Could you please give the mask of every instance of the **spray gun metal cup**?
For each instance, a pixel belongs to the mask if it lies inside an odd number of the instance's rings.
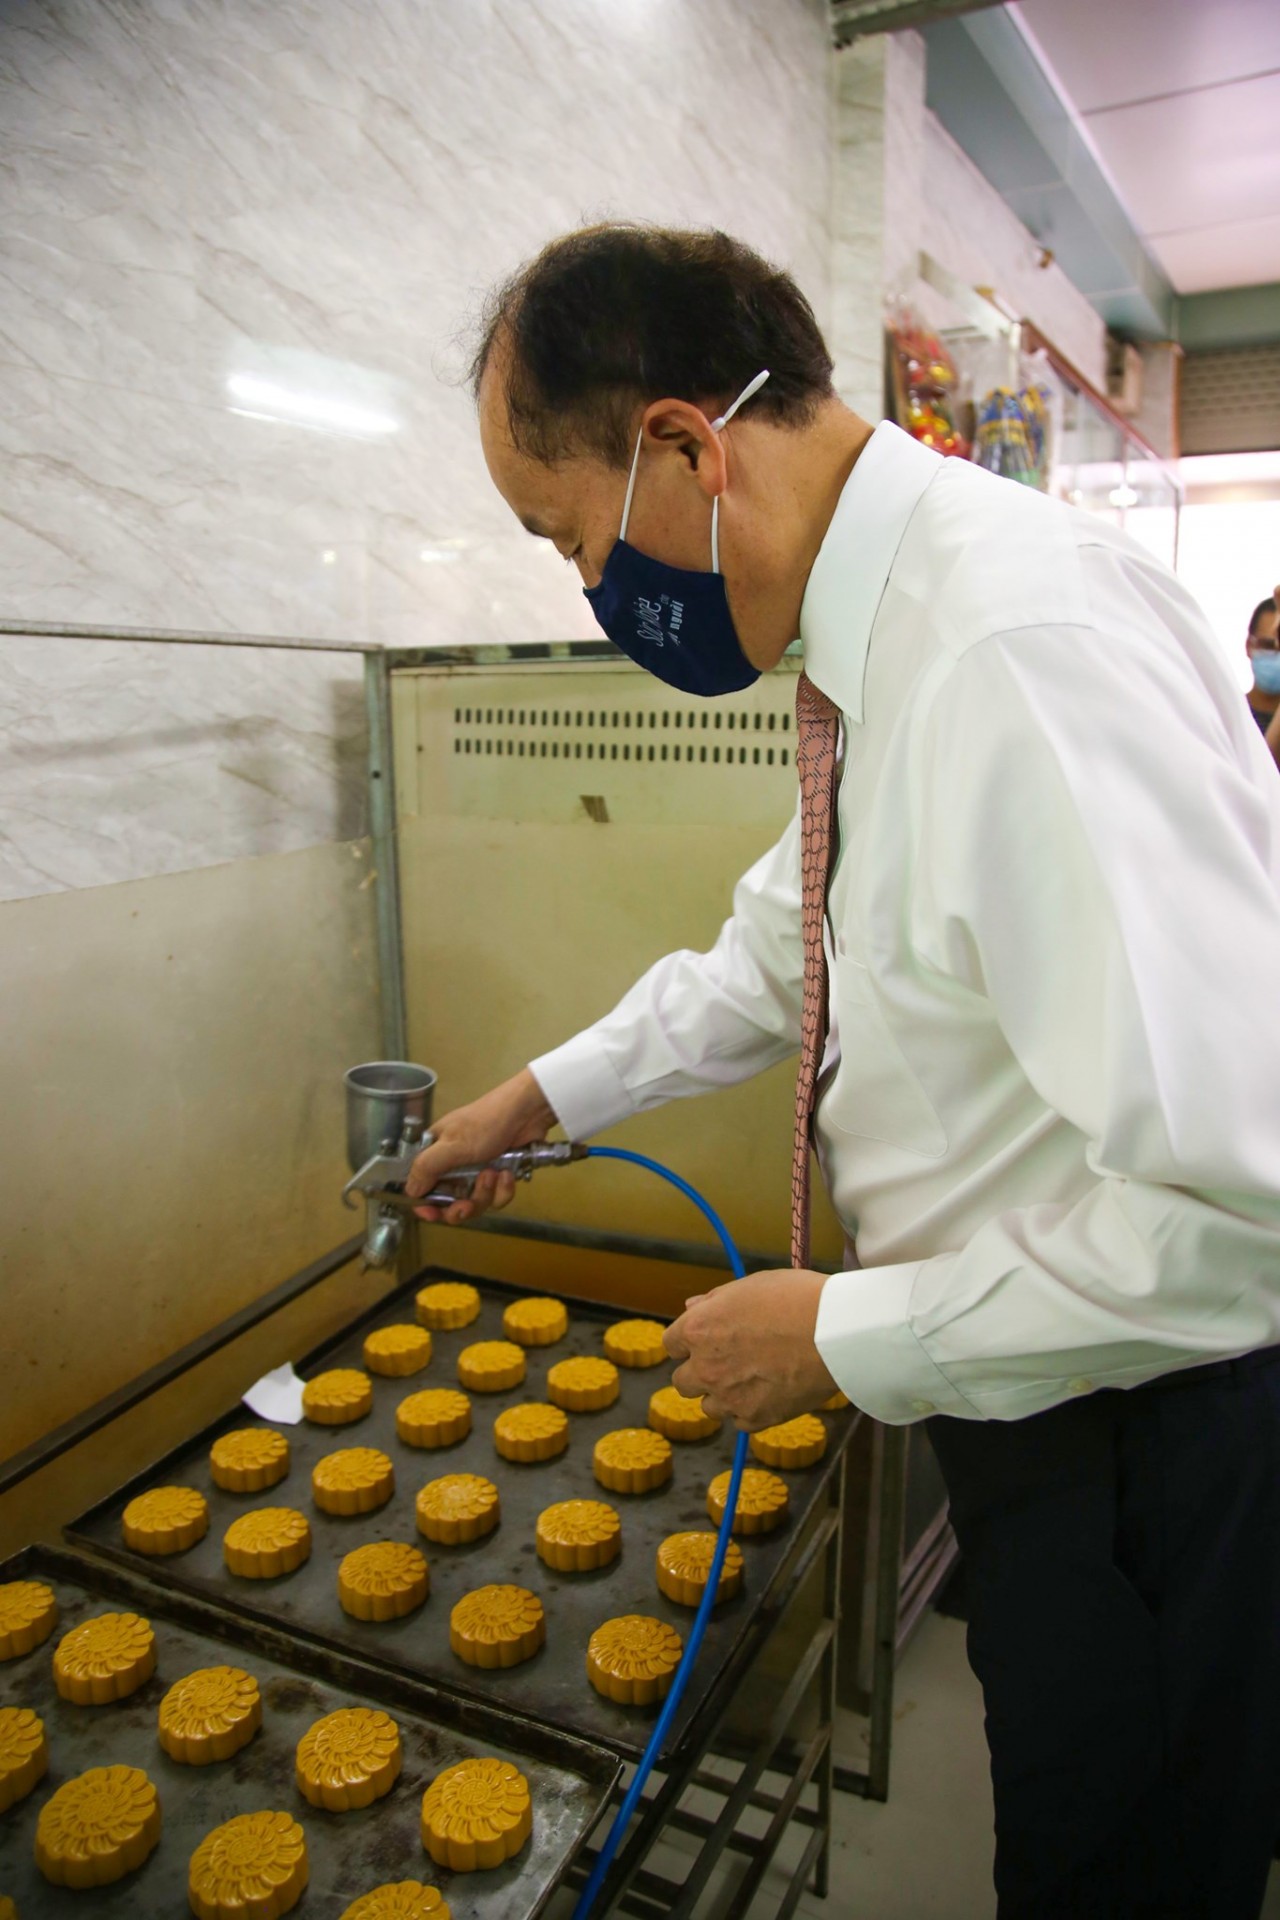
[[[399,1143],[407,1119],[419,1120],[423,1133],[429,1127],[437,1076],[432,1070],[413,1063],[384,1061],[363,1064],[352,1068],[345,1074],[346,1098],[347,1153],[350,1170],[355,1174],[383,1149],[386,1142]]]
[[[381,1186],[399,1170],[385,1164],[419,1150],[429,1125],[437,1076],[432,1070],[410,1062],[381,1061],[361,1064],[345,1074],[347,1154],[353,1177],[344,1191],[344,1201],[353,1190],[372,1184]],[[403,1232],[404,1214],[371,1198],[366,1201],[367,1225],[364,1253],[365,1265],[382,1268],[394,1264]]]

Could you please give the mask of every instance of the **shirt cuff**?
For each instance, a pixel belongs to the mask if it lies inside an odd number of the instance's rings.
[[[929,1356],[910,1326],[910,1302],[920,1262],[834,1274],[827,1279],[820,1298],[815,1338],[819,1352],[833,1378],[851,1401],[877,1420],[893,1425],[908,1424],[937,1413],[972,1419],[983,1417],[977,1408],[961,1395]]]
[[[607,1056],[601,1039],[589,1028],[528,1065],[569,1139],[581,1142],[633,1115],[639,1108]]]

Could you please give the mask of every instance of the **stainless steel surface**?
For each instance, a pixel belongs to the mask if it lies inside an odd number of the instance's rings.
[[[464,1330],[434,1333],[430,1366],[408,1378],[374,1378],[374,1410],[358,1423],[338,1428],[303,1423],[289,1432],[293,1460],[289,1476],[265,1497],[232,1495],[212,1485],[207,1449],[220,1432],[255,1423],[242,1405],[74,1522],[70,1535],[96,1551],[135,1567],[141,1563],[122,1543],[121,1514],[129,1498],[149,1485],[173,1482],[199,1487],[211,1504],[211,1531],[190,1551],[148,1568],[151,1577],[283,1625],[468,1698],[501,1701],[510,1711],[583,1734],[633,1758],[643,1749],[653,1715],[605,1700],[588,1685],[584,1669],[587,1640],[602,1621],[627,1612],[658,1615],[687,1637],[693,1615],[658,1592],[653,1564],[659,1542],[675,1530],[707,1530],[706,1491],[710,1478],[730,1465],[734,1434],[726,1428],[699,1444],[675,1443],[675,1474],[668,1486],[643,1496],[608,1495],[592,1477],[594,1440],[614,1428],[646,1425],[649,1395],[669,1380],[669,1369],[621,1370],[619,1401],[604,1411],[570,1415],[570,1448],[554,1461],[526,1466],[499,1458],[491,1436],[494,1416],[519,1401],[544,1399],[547,1366],[574,1353],[599,1353],[602,1328],[621,1316],[615,1307],[569,1299],[570,1331],[555,1346],[529,1350],[526,1382],[499,1394],[473,1394],[473,1434],[455,1447],[431,1451],[409,1448],[396,1437],[395,1412],[399,1401],[422,1388],[457,1384],[457,1356],[465,1345],[502,1336],[502,1310],[521,1290],[472,1278],[482,1297],[481,1316]],[[502,1501],[502,1522],[493,1534],[466,1546],[427,1546],[433,1595],[418,1615],[383,1624],[354,1621],[336,1603],[336,1567],[344,1552],[370,1538],[417,1539],[414,1504],[417,1489],[433,1477],[459,1471],[477,1472],[496,1482]],[[792,1499],[792,1520],[776,1533],[745,1538],[746,1590],[717,1610],[672,1732],[671,1748],[706,1740],[701,1718],[708,1694],[727,1669],[752,1659],[791,1580],[789,1564],[839,1471],[847,1441],[861,1415],[849,1410],[823,1417],[831,1440],[823,1461],[787,1477]],[[548,1645],[531,1660],[511,1670],[490,1672],[467,1666],[449,1650],[448,1617],[454,1603],[474,1587],[507,1580],[527,1585],[543,1597],[548,1617]],[[248,1505],[294,1505],[308,1512],[315,1540],[311,1560],[294,1574],[272,1582],[236,1580],[224,1570],[221,1541],[227,1524]],[[533,1525],[544,1506],[569,1497],[605,1498],[622,1514],[623,1552],[613,1565],[592,1574],[560,1574],[536,1557]],[[348,1518],[312,1510],[309,1472],[321,1456],[350,1445],[379,1446],[394,1460],[397,1491],[380,1513]],[[374,1327],[412,1319],[416,1286],[447,1271],[431,1268],[298,1365],[304,1377],[333,1366],[361,1366],[363,1336]]]
[[[455,1919],[533,1920],[603,1811],[620,1768],[604,1750],[517,1722],[493,1708],[457,1712],[457,1704],[406,1678],[396,1679],[171,1593],[140,1577],[53,1549],[32,1548],[0,1566],[0,1581],[37,1577],[54,1587],[62,1614],[51,1641],[0,1668],[0,1705],[30,1706],[44,1720],[50,1749],[50,1774],[4,1817],[2,1884],[25,1920],[81,1920],[87,1908],[104,1917],[175,1916],[189,1912],[186,1889],[189,1856],[210,1829],[239,1813],[271,1808],[291,1812],[305,1830],[311,1884],[300,1911],[333,1915],[378,1884],[414,1876],[439,1887]],[[146,1771],[160,1792],[163,1837],[147,1863],[115,1884],[89,1892],[51,1886],[34,1866],[33,1837],[39,1810],[58,1786],[90,1766],[130,1764]],[[438,1771],[465,1758],[485,1753],[513,1760],[528,1779],[535,1811],[532,1838],[516,1858],[497,1871],[458,1875],[435,1866],[421,1845],[420,1796]],[[336,1708],[380,1705],[398,1722],[404,1754],[404,1770],[390,1795],[366,1809],[334,1815],[311,1807],[295,1788],[294,1758],[297,1742],[314,1720]],[[198,1767],[177,1764],[158,1746],[157,1707],[167,1688],[186,1673],[218,1663],[244,1666],[259,1682],[264,1712],[263,1729],[231,1761]],[[81,1708],[58,1697],[52,1681],[52,1652],[61,1633],[99,1612],[122,1608],[144,1614],[157,1636],[158,1672],[129,1699],[106,1706]]]
[[[363,667],[368,729],[370,832],[373,844],[376,925],[383,1049],[389,1059],[402,1061],[407,1051],[404,973],[390,686],[390,665],[386,653],[368,653]]]
[[[346,1073],[346,1136],[348,1163],[354,1175],[380,1154],[388,1143],[400,1143],[407,1119],[418,1122],[424,1131],[430,1124],[436,1076],[431,1069],[397,1058],[355,1066]]]
[[[383,650],[376,644],[307,637],[251,635],[218,631],[172,630],[127,626],[8,620],[0,620],[0,637],[59,638],[80,641],[121,641],[171,645],[220,646],[303,652],[331,652],[349,654],[380,654]]]

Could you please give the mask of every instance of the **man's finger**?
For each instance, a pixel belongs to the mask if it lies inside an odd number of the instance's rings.
[[[663,1332],[663,1344],[669,1356],[677,1362],[689,1359],[692,1351],[684,1331],[684,1320],[683,1315]]]
[[[711,1394],[703,1394],[701,1402],[703,1412],[708,1416],[722,1421],[731,1417],[728,1409]]]
[[[672,1382],[680,1393],[687,1398],[701,1398],[707,1390],[706,1385],[699,1376],[694,1362],[686,1361],[684,1365],[677,1368],[672,1377]]]

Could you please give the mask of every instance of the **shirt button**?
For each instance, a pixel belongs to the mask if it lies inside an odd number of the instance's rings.
[[[911,1402],[912,1410],[916,1413],[922,1415],[929,1415],[936,1412],[936,1405],[927,1399],[915,1399]]]
[[[1071,1379],[1068,1383],[1068,1390],[1074,1394],[1084,1394],[1093,1391],[1093,1383],[1088,1379],[1081,1377]]]

